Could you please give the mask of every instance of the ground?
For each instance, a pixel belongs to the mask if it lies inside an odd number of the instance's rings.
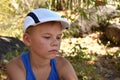
[[[119,76],[120,72],[120,47],[119,45],[115,45],[115,44],[109,42],[104,35],[99,32],[94,32],[96,33],[93,33],[83,38],[75,38],[65,39],[63,40],[61,49],[66,50],[66,53],[70,53],[71,49],[73,46],[72,44],[78,43],[83,47],[84,47],[88,48],[88,52],[91,53],[95,54],[97,56],[97,60],[96,60],[90,63],[95,64],[96,68],[97,68],[100,75],[106,79],[104,80],[120,80],[120,74]]]

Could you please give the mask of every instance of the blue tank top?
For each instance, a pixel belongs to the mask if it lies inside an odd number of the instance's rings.
[[[21,55],[22,61],[26,70],[26,80],[38,80],[36,79],[31,67],[30,60],[30,55],[29,54],[31,53],[27,52],[25,53],[24,53]],[[48,80],[60,80],[59,77],[56,67],[56,59],[55,58],[50,60],[51,70],[50,74],[48,78]]]

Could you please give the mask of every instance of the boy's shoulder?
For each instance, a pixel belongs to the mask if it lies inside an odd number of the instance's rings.
[[[6,67],[7,69],[8,78],[10,75],[10,78],[13,78],[14,76],[15,74],[17,79],[16,71],[18,73],[20,77],[24,77],[25,73],[24,72],[25,70],[20,56],[15,58],[11,60],[10,60]],[[13,80],[14,80],[15,79],[13,79]]]
[[[56,59],[57,70],[58,68],[60,72],[61,71],[63,70],[64,72],[64,69],[69,68],[70,68],[71,64],[66,58],[61,56],[57,56]]]
[[[63,69],[68,68],[72,65],[71,64],[66,58],[61,56],[57,56],[56,58],[57,68],[61,70],[65,70]]]
[[[69,62],[70,61],[65,58],[60,56],[57,56],[56,59],[57,65],[57,69],[61,79],[68,80],[78,80],[75,72],[73,68],[71,63]]]
[[[60,56],[56,56],[56,60],[57,64],[62,64],[60,63],[65,64],[70,62],[64,57]]]
[[[7,66],[20,66],[22,63],[21,57],[19,56],[17,57],[16,57],[9,61],[9,64],[8,62]]]

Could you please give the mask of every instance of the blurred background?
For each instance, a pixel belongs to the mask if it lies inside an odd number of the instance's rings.
[[[80,80],[120,80],[120,0],[0,0],[0,80],[7,80],[6,69],[6,65],[9,61],[10,60],[19,55],[29,49],[24,45],[22,41],[23,29],[23,24],[24,18],[28,12],[36,8],[47,8],[55,11],[61,16],[67,18],[71,25],[71,27],[67,30],[63,31],[63,35],[62,40],[60,52],[61,52],[61,56],[66,57],[72,64],[75,69],[76,72],[79,79]]]

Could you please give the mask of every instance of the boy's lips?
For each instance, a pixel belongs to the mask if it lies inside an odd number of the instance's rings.
[[[51,50],[48,52],[56,53],[59,51],[57,50]]]

